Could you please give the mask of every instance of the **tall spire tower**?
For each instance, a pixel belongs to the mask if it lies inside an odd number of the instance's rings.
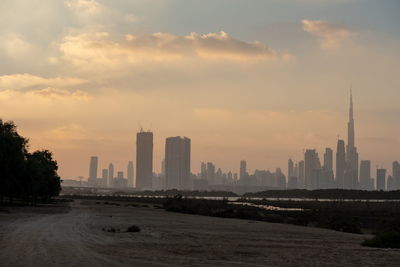
[[[358,186],[358,154],[357,149],[355,146],[355,133],[354,120],[353,99],[352,88],[350,88],[350,106],[349,110],[348,133],[348,141],[346,149],[346,167],[345,180],[344,187],[350,189],[356,189]]]
[[[355,147],[355,135],[354,126],[353,103],[352,88],[350,88],[350,105],[349,112],[348,131],[348,147],[356,148]]]

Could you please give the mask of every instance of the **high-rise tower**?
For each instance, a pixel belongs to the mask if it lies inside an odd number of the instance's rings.
[[[130,188],[134,186],[134,169],[133,162],[131,161],[128,162],[127,171],[127,179],[128,187]]]
[[[111,162],[108,167],[108,185],[109,187],[113,187],[114,173],[114,166]]]
[[[89,177],[90,178],[95,179],[97,178],[98,162],[98,157],[94,156],[93,155],[90,159]]]
[[[136,188],[141,189],[152,189],[153,162],[153,132],[145,132],[141,130],[137,135],[136,148]]]
[[[346,155],[345,150],[345,144],[343,140],[338,140],[337,144],[336,159],[336,187],[341,189],[344,188],[344,176],[346,164],[346,158],[345,160]]]
[[[176,189],[180,190],[185,189],[190,189],[190,163],[191,145],[191,141],[189,138],[183,137],[170,137],[166,139],[165,153],[166,189]]]
[[[355,146],[355,136],[353,106],[353,102],[352,91],[350,91],[350,106],[349,110],[348,133],[348,140],[346,150],[346,167],[345,176],[344,187],[350,189],[356,189],[358,186],[358,154],[357,149]]]

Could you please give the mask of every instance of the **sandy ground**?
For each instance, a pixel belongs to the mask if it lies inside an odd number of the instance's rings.
[[[216,218],[167,212],[152,206],[138,207],[126,206],[124,202],[119,206],[96,204],[96,201],[83,201],[75,200],[70,207],[50,208],[14,208],[10,214],[0,212],[0,266],[166,266],[400,266],[400,250],[376,249],[359,246],[366,236],[350,234],[315,228],[232,219]],[[141,232],[137,233],[122,232],[133,224],[141,227]],[[122,231],[118,233],[104,232],[102,228],[113,227]]]

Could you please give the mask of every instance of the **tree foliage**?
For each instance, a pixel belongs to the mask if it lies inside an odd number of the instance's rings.
[[[32,153],[28,153],[28,140],[18,134],[16,125],[12,122],[3,122],[0,118],[0,202],[6,197],[11,201],[16,198],[28,201],[34,203],[39,199],[48,199],[58,195],[61,189],[60,182],[60,178],[57,173],[58,166],[56,161],[54,160],[51,152],[47,150],[36,151]]]

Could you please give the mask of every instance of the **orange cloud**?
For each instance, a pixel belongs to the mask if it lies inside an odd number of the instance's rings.
[[[82,79],[69,77],[64,77],[46,78],[29,74],[15,74],[11,75],[6,75],[0,76],[0,90],[13,90],[26,89],[38,87],[66,87],[80,85],[86,83],[87,81]]]
[[[325,49],[335,49],[341,46],[342,42],[350,38],[356,34],[349,29],[344,26],[330,23],[326,21],[320,20],[309,20],[305,19],[301,21],[303,25],[303,30],[319,38],[321,47]]]
[[[65,60],[69,61],[76,65],[95,64],[107,64],[107,66],[118,65],[122,63],[133,64],[151,61],[166,61],[183,59],[188,58],[195,58],[252,62],[273,59],[279,55],[266,45],[260,42],[247,42],[231,37],[226,33],[222,31],[219,33],[211,33],[203,35],[192,33],[190,35],[182,36],[166,33],[156,33],[149,35],[144,35],[138,36],[129,34],[123,39],[116,40],[111,37],[109,33],[105,32],[93,34],[67,35],[60,45],[60,49],[63,54]]]

